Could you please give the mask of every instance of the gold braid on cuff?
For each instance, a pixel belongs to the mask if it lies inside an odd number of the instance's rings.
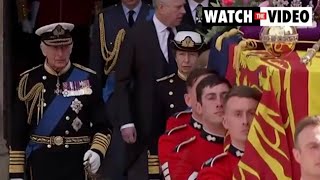
[[[108,148],[110,144],[111,139],[111,135],[107,135],[100,133],[96,133],[94,136],[92,144],[91,149],[95,149],[101,152],[103,156],[104,157]]]
[[[25,157],[25,151],[14,151],[10,150],[9,155],[9,173],[24,173]]]

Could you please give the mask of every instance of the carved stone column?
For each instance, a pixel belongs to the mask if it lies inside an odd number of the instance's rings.
[[[1,179],[5,180],[8,179],[8,164],[9,160],[8,155],[8,150],[6,146],[6,142],[4,138],[4,130],[5,122],[4,124],[5,119],[4,112],[5,103],[4,87],[5,89],[4,78],[4,74],[5,76],[4,69],[4,37],[3,39],[4,33],[4,22],[6,18],[4,9],[4,0],[0,0],[0,14],[2,14],[2,18],[0,21],[0,175]]]

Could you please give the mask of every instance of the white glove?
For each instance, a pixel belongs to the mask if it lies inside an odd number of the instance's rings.
[[[9,180],[23,180],[23,178],[12,178]]]
[[[88,162],[90,165],[90,169],[93,174],[95,174],[98,170],[100,166],[101,162],[100,161],[100,156],[95,152],[91,150],[88,150],[85,154],[83,160],[84,161],[83,165],[87,165]]]
[[[23,32],[31,34],[33,30],[32,25],[30,21],[31,20],[26,19],[22,21],[22,30]]]

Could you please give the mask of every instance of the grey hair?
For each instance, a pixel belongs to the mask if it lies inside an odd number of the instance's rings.
[[[160,4],[167,3],[168,0],[153,0],[153,5],[156,10],[158,8]]]

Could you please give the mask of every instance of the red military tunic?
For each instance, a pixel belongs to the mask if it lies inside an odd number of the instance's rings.
[[[183,142],[176,147],[176,153],[169,154],[168,161],[168,167],[169,175],[171,180],[178,180],[187,179],[189,180],[196,179],[197,175],[201,168],[203,163],[208,159],[217,155],[223,153],[223,149],[224,137],[219,136],[210,134],[206,131],[202,130],[199,138],[195,136],[190,140]]]
[[[169,131],[176,127],[180,126],[184,124],[188,124],[190,120],[192,114],[192,110],[190,109],[186,109],[188,110],[182,111],[178,113],[173,116],[169,117],[166,124],[166,131]]]
[[[232,180],[233,172],[235,168],[236,168],[239,161],[243,154],[243,151],[240,150],[231,145],[228,150],[228,152],[223,153],[219,155],[214,158],[212,158],[205,163],[203,168],[201,170],[198,175],[197,180]]]
[[[202,125],[192,118],[191,117],[188,124],[185,124],[172,129],[165,134],[161,136],[160,137],[158,143],[158,153],[159,161],[161,165],[167,163],[168,156],[170,153],[174,153],[175,147],[180,143],[194,136],[200,136],[200,130],[202,129]]]

